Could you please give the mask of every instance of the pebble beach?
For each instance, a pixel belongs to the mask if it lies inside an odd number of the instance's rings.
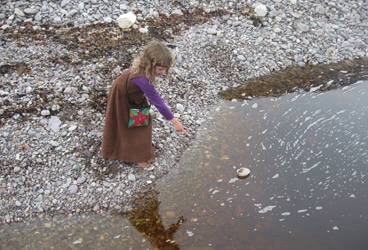
[[[368,3],[364,0],[303,1],[299,0],[182,1],[124,1],[102,0],[22,1],[0,0],[0,150],[0,224],[17,222],[32,218],[42,218],[56,214],[75,214],[91,211],[98,213],[120,212],[131,209],[131,202],[155,186],[155,181],[177,166],[181,156],[195,138],[197,129],[206,122],[206,113],[219,102],[218,92],[239,86],[247,80],[289,67],[335,63],[347,59],[368,58]],[[150,169],[140,169],[136,164],[103,159],[100,150],[107,94],[113,80],[129,65],[130,61],[143,45],[152,39],[163,40],[175,53],[176,61],[167,79],[159,80],[157,87],[158,91],[188,131],[188,135],[176,133],[169,122],[165,121],[158,111],[153,109],[153,141],[156,157]],[[120,16],[130,12],[134,13],[137,18],[133,25],[126,29],[120,28],[117,21]]]

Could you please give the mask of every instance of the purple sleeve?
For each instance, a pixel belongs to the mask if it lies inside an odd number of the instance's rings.
[[[150,84],[149,80],[145,77],[137,77],[131,79],[133,83],[141,89],[150,101],[159,111],[164,117],[167,120],[171,120],[175,117],[174,116],[171,111],[162,99],[152,84]]]

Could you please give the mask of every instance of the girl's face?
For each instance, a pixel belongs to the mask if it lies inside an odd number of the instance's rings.
[[[166,74],[167,70],[167,67],[157,66],[155,66],[154,75],[156,76],[160,76],[164,74]]]

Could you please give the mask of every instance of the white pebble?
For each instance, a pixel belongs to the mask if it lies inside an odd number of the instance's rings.
[[[72,125],[72,126],[68,128],[70,129],[68,129],[70,132],[75,130],[77,127],[76,125]]]
[[[137,18],[136,15],[131,12],[124,14],[118,17],[117,22],[120,28],[125,29],[129,28],[130,27],[135,23]]]
[[[24,12],[19,9],[19,8],[15,8],[14,10],[14,14],[18,15],[19,16],[25,16],[25,14],[23,13]]]
[[[39,10],[35,8],[26,8],[25,10],[24,8],[24,13],[29,14],[36,14]]]
[[[263,4],[258,4],[260,5],[256,6],[254,10],[256,14],[260,17],[263,17],[267,15],[267,7]]]
[[[60,144],[56,141],[52,140],[49,142],[51,146],[52,145],[54,147],[60,146],[58,145]]]
[[[178,103],[177,105],[176,103],[176,107],[178,111],[183,112],[184,112],[184,106],[182,104]]]
[[[148,33],[149,32],[148,28],[144,27],[143,27],[139,29],[139,32],[142,33]]]

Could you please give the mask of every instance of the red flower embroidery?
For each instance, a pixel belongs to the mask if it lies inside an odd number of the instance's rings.
[[[144,125],[145,121],[147,117],[147,115],[142,114],[142,113],[140,110],[136,116],[134,116],[133,120],[134,118],[134,123],[137,125]]]
[[[149,119],[150,109],[148,108],[140,108],[142,109],[137,108],[135,109],[130,109],[130,116],[128,124],[129,127],[133,127],[146,126],[149,124]]]

